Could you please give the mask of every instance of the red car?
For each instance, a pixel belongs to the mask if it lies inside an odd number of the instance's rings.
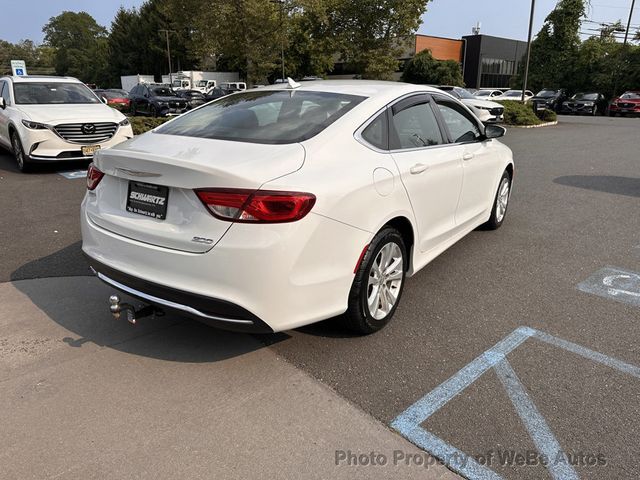
[[[106,98],[108,105],[121,111],[129,111],[131,102],[129,97],[125,90],[118,90],[114,89],[112,90],[106,89],[108,90],[95,90],[96,95],[101,98]]]
[[[609,109],[610,116],[615,116],[620,115],[624,116],[629,115],[640,114],[640,91],[628,91],[611,102]]]

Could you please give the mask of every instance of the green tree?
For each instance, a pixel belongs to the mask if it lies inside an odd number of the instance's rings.
[[[575,75],[576,65],[576,58],[581,44],[579,35],[581,24],[586,12],[586,0],[559,0],[557,6],[547,17],[541,30],[532,44],[529,84],[532,89],[551,88],[566,88],[573,89],[577,79]]]
[[[428,0],[360,0],[356,2],[348,0],[341,0],[336,11],[336,32],[340,40],[342,58],[354,66],[363,78],[391,79],[394,72],[400,68],[398,59],[406,48],[405,39],[415,34],[421,23],[421,17],[425,13]]]
[[[0,74],[11,73],[10,60],[25,60],[27,67],[27,71],[31,74],[50,74],[54,72],[53,65],[52,51],[50,47],[35,45],[33,41],[29,40],[22,40],[15,44],[6,41],[0,40]]]
[[[66,11],[53,18],[42,28],[45,35],[45,44],[54,49],[54,65],[56,74],[75,76],[88,83],[99,83],[104,76],[107,64],[107,30],[98,24],[92,16],[85,12],[72,12]]]
[[[160,30],[169,30],[173,71],[194,69],[197,65],[197,61],[191,49],[190,34],[187,28],[182,28],[168,15],[166,5],[171,2],[164,0],[149,0],[138,9],[119,9],[111,25],[111,30],[108,40],[108,83],[114,86],[120,84],[120,76],[139,74],[152,74],[159,80],[162,74],[169,74],[165,33]]]
[[[451,60],[443,61],[435,59],[429,50],[425,50],[415,55],[407,64],[402,76],[402,80],[409,83],[441,85],[464,86],[461,67],[458,62]]]

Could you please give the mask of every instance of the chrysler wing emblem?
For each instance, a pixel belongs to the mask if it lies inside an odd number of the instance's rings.
[[[139,171],[132,170],[118,167],[116,170],[127,175],[133,176],[136,177],[158,177],[162,176],[162,175],[158,173]]]

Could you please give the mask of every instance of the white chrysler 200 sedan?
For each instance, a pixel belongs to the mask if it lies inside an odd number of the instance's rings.
[[[503,127],[482,124],[460,101],[437,89],[400,83],[364,81],[327,81],[296,84],[292,82],[230,95],[193,110],[145,134],[107,150],[98,151],[88,173],[88,190],[82,205],[83,250],[98,277],[115,288],[147,303],[150,307],[178,311],[217,326],[240,331],[267,332],[282,331],[341,315],[347,327],[362,334],[376,332],[390,321],[400,301],[405,280],[479,225],[498,229],[505,219],[514,171],[511,150],[495,139],[505,134]],[[130,322],[135,320],[135,312],[115,295],[109,299],[114,316],[127,309]]]
[[[18,168],[22,171],[28,171],[34,164],[70,160],[91,160],[94,152],[102,148],[108,148],[133,137],[133,131],[128,119],[121,113],[105,104],[85,85],[77,79],[70,77],[36,76],[7,76],[0,78],[0,144],[13,152]]]

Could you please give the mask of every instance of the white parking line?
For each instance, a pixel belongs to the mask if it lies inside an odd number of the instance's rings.
[[[546,466],[555,479],[578,479],[577,473],[565,462],[557,460],[566,456],[562,451],[550,428],[527,394],[512,368],[506,361],[506,356],[530,338],[534,338],[577,355],[640,379],[640,367],[622,361],[568,341],[528,327],[520,327],[474,360],[411,406],[392,421],[391,426],[407,439],[442,461],[451,469],[472,480],[493,480],[503,478],[492,470],[420,426],[429,418],[493,367],[502,382],[515,408],[541,454],[545,455],[549,460]]]
[[[635,272],[622,270],[617,268],[608,267],[600,270],[576,287],[581,291],[640,307],[640,274]]]

